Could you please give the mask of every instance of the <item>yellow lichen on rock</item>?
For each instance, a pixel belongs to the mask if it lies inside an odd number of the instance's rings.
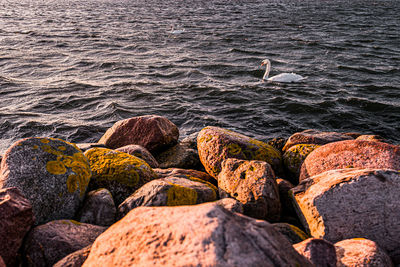
[[[64,164],[60,161],[48,161],[46,164],[46,170],[50,173],[56,175],[65,174],[67,170]]]
[[[197,194],[196,190],[182,186],[174,184],[172,184],[172,186],[167,192],[167,206],[193,205],[196,204],[197,200]]]
[[[199,178],[188,175],[186,176],[189,180],[202,183],[206,185],[211,189],[212,189],[213,193],[213,195],[216,199],[217,197],[218,188],[214,185],[207,181],[203,180]]]
[[[89,161],[93,175],[99,180],[116,180],[121,183],[131,187],[135,186],[140,180],[140,175],[138,171],[147,172],[152,176],[156,176],[154,172],[150,166],[144,161],[136,157],[123,152],[115,151],[110,149],[102,148],[95,148],[88,150],[85,154],[89,160]]]

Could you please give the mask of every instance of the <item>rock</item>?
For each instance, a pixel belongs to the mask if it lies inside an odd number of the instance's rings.
[[[183,144],[188,147],[193,149],[197,150],[197,139],[199,132],[195,132],[191,134],[182,139],[180,143]]]
[[[104,144],[94,143],[76,143],[76,145],[80,150],[84,152],[92,148],[100,147],[103,148],[107,148]]]
[[[297,217],[296,212],[294,208],[293,209],[292,199],[290,198],[289,191],[295,186],[285,179],[278,178],[274,181],[276,181],[278,188],[279,195],[281,206],[281,214],[282,216]]]
[[[33,224],[34,222],[32,207],[30,203],[21,193],[17,188],[5,188],[0,190],[0,239],[1,243],[0,250],[0,256],[8,266],[14,266],[18,251],[22,244],[25,235]],[[0,266],[2,266],[1,262]]]
[[[268,163],[261,161],[248,161],[229,158],[222,163],[222,169],[218,177],[218,186],[221,198],[229,196],[239,201],[243,204],[244,214],[254,218],[263,219],[271,221],[275,221],[279,220],[281,207],[277,185],[275,179],[274,173],[271,167]]]
[[[152,153],[160,151],[177,143],[179,136],[179,131],[176,125],[174,124],[165,117],[153,115],[144,116],[134,117],[116,122],[110,129],[109,128],[99,141],[99,143],[104,144],[108,147],[113,149],[132,144],[140,145],[144,147]]]
[[[311,266],[309,262],[292,248],[291,244],[267,222],[250,218],[236,213],[232,213],[214,203],[207,203],[193,206],[163,207],[140,207],[133,210],[117,223],[113,225],[95,240],[89,255],[83,266],[176,266]]]
[[[361,135],[355,139],[358,140],[373,141],[382,142],[387,142],[384,138],[378,135]]]
[[[265,143],[235,132],[221,128],[208,126],[200,131],[198,135],[198,150],[200,159],[207,172],[212,176],[216,178],[221,170],[221,165],[224,160],[228,158],[233,158],[247,160],[259,160],[268,162],[272,167],[276,174],[282,173],[282,160],[281,153],[273,147]]]
[[[159,178],[164,178],[172,176],[186,178],[194,177],[211,183],[216,186],[217,186],[217,182],[215,178],[204,172],[190,169],[170,168],[166,169],[154,169],[154,170],[157,174]]]
[[[330,170],[348,168],[358,168],[362,169],[367,168],[400,170],[400,147],[397,146],[379,142],[354,140],[331,143],[320,147],[308,155],[301,168],[300,181],[301,181],[307,178],[321,173]]]
[[[194,169],[202,169],[203,167],[200,160],[197,150],[190,147],[190,144],[178,143],[178,144],[156,155],[156,159],[160,164],[159,168],[173,168]]]
[[[386,250],[395,262],[400,262],[400,201],[399,197],[400,179],[400,172],[392,170],[364,169],[343,169],[324,172],[304,181],[298,186],[292,189],[296,207],[304,225],[310,232],[313,237],[322,238],[334,243],[344,239],[355,237],[363,237],[377,242],[382,248]]]
[[[49,138],[27,138],[14,143],[7,151],[1,165],[0,178],[0,188],[13,187],[17,187],[27,199],[31,202],[36,220],[36,224],[41,224],[51,220],[67,218],[73,218],[84,197],[91,175],[89,164],[86,158],[83,154],[75,145],[59,139]]]
[[[232,212],[235,212],[243,214],[244,212],[243,204],[240,202],[232,198],[224,198],[214,202],[218,205]]]
[[[91,246],[90,244],[89,246],[85,247],[70,254],[63,258],[55,264],[54,263],[53,267],[81,267],[88,256],[90,252]]]
[[[267,144],[271,145],[272,146],[278,150],[278,151],[282,152],[282,150],[284,146],[287,141],[287,139],[280,137],[276,137],[278,138],[274,138],[268,141],[267,140]]]
[[[309,238],[309,236],[296,226],[286,223],[275,223],[273,224],[272,224],[275,230],[279,232],[283,235],[289,240],[291,244],[294,244],[299,243]]]
[[[297,252],[305,257],[316,266],[336,267],[336,263],[337,263],[335,247],[332,243],[322,239],[312,238],[303,241],[297,244],[293,245]]]
[[[321,147],[319,145],[311,144],[299,144],[291,146],[288,150],[287,148],[286,152],[283,155],[283,161],[285,169],[287,170],[294,183],[298,183],[300,172],[301,166],[303,163],[306,157],[314,150],[319,147]]]
[[[146,183],[156,178],[156,174],[146,162],[134,156],[121,152],[109,149],[101,148],[94,148],[84,152],[89,161],[92,174],[92,178],[88,189],[93,190],[101,188],[105,188],[110,191],[117,206],[136,190]]]
[[[112,225],[115,221],[116,217],[116,208],[111,194],[108,189],[101,188],[101,189],[90,191],[87,195],[82,208],[80,212],[79,219],[80,222],[85,223],[103,226],[108,226]]]
[[[127,214],[131,210],[140,206],[169,206],[192,205],[207,202],[215,201],[217,198],[217,188],[211,184],[196,178],[192,178],[192,180],[186,178],[172,177],[168,177],[166,178],[154,180],[144,185],[122,203],[118,208],[119,218],[121,218]]]
[[[74,252],[92,244],[99,235],[106,230],[106,227],[97,226],[78,222],[71,220],[55,220],[47,223],[43,225],[37,226],[29,233],[25,241],[24,248],[25,259],[28,266],[51,266],[66,256]]]
[[[374,266],[387,267],[392,267],[393,264],[390,258],[384,250],[382,249],[373,241],[362,238],[355,238],[351,239],[348,239],[335,243],[336,252],[338,264],[337,263],[337,267],[353,266],[376,267]]]
[[[296,133],[290,136],[282,150],[284,151],[288,150],[291,146],[299,144],[309,144],[322,145],[334,142],[346,140],[353,140],[353,137],[343,133],[331,132],[323,132],[316,130],[309,129],[301,132]]]
[[[1,256],[0,257],[0,267],[6,267],[6,265]]]
[[[145,148],[139,145],[128,145],[115,149],[118,151],[130,154],[131,155],[135,156],[143,160],[148,163],[150,167],[154,168],[158,168],[159,167],[159,163],[157,161],[149,151]]]

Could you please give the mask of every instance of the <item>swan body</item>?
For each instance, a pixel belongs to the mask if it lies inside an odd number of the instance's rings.
[[[264,76],[263,75],[263,80],[271,81],[276,82],[288,83],[302,81],[300,80],[306,79],[302,76],[294,73],[282,73],[278,75],[272,77],[268,77],[271,68],[271,64],[269,60],[267,59],[266,59],[262,61],[261,66],[265,65],[266,66],[266,70]]]

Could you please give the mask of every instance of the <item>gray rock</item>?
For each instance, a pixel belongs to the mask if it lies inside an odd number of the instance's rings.
[[[174,177],[168,177],[166,178],[154,180],[144,185],[122,203],[118,208],[119,218],[124,216],[133,209],[140,206],[168,206],[191,205],[207,202],[214,201],[216,200],[217,190],[213,185],[204,181],[202,183],[199,179],[195,180],[192,180],[184,178]]]
[[[27,266],[51,266],[66,256],[74,252],[90,245],[91,245],[98,236],[108,228],[104,227],[81,223],[71,220],[58,220],[56,221],[52,221],[34,228],[32,230],[27,237],[24,244],[24,253]]]
[[[293,245],[297,252],[305,257],[316,266],[332,267],[336,267],[337,260],[336,259],[336,253],[334,245],[326,240],[314,238],[310,238],[298,243]]]
[[[174,168],[193,169],[200,170],[204,169],[200,161],[199,155],[197,149],[190,148],[190,144],[182,143],[178,143],[178,144],[160,153],[155,155],[156,158],[160,165],[158,166],[161,168]]]
[[[309,238],[309,236],[296,226],[286,223],[275,223],[271,225],[273,225],[274,229],[281,233],[283,235],[293,244],[299,243],[303,241],[308,238]]]
[[[116,208],[111,194],[108,189],[101,188],[101,189],[90,191],[87,195],[82,208],[80,212],[79,219],[80,222],[86,223],[103,226],[108,226],[112,225],[115,221],[116,217]]]
[[[367,239],[359,238],[354,238],[352,239],[348,239],[335,243],[336,254],[338,263],[337,264],[338,267],[353,266],[373,267],[377,266],[382,267],[392,267],[393,264],[390,258],[385,251],[376,244],[376,242]]]
[[[214,177],[204,172],[196,170],[190,169],[170,168],[166,169],[154,169],[154,170],[157,174],[159,178],[164,178],[174,176],[174,177],[189,178],[195,178],[212,183],[213,185],[217,186],[217,182]]]
[[[49,138],[27,138],[19,141],[12,145],[6,152],[1,165],[0,178],[0,188],[13,187],[17,187],[22,193],[31,202],[36,220],[36,224],[41,224],[56,219],[73,218],[84,197],[91,175],[89,164],[86,157],[83,154],[75,145],[59,139]]]
[[[230,212],[215,203],[208,203],[192,206],[164,207],[140,207],[133,210],[121,220],[112,226],[95,240],[89,255],[83,266],[172,266],[261,266],[265,267],[282,266],[313,266],[306,259],[295,251],[290,243],[267,222],[250,218],[239,214]]]
[[[395,263],[400,263],[400,201],[399,197],[400,175],[398,171],[383,169],[342,169],[322,173],[304,181],[298,186],[290,190],[293,194],[296,207],[304,225],[310,232],[313,237],[325,239],[333,243],[353,237],[361,237],[375,241],[381,247],[387,251]]]
[[[243,204],[244,214],[255,218],[275,221],[279,220],[281,207],[278,189],[275,179],[274,173],[271,167],[268,163],[261,161],[248,161],[229,158],[222,163],[222,169],[218,177],[218,185],[220,192],[220,197],[223,198],[229,196],[239,201]]]

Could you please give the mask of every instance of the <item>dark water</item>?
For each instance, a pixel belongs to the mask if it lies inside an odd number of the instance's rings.
[[[345,131],[379,134],[395,143],[400,142],[400,6],[398,0],[378,0],[324,1],[320,0],[204,1],[146,0],[106,1],[96,0],[10,1],[0,0],[0,152],[20,138],[34,136],[52,136],[75,142],[94,142],[116,121],[133,116],[156,114],[166,116],[178,126],[183,137],[208,125],[225,127],[261,139],[287,135],[309,128],[324,130]],[[304,82],[293,84],[275,84],[260,81],[264,72],[257,67],[265,57],[272,61],[272,75],[292,71],[308,77]],[[185,31],[179,34],[171,33],[172,29]]]

